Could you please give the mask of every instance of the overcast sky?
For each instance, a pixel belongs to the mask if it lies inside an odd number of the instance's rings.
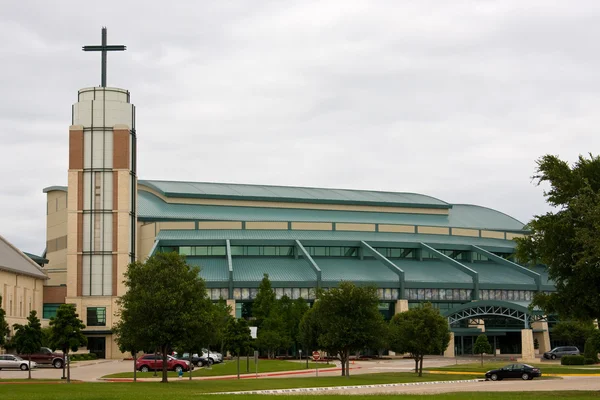
[[[68,129],[78,89],[100,84],[100,54],[81,52],[81,45],[100,44],[100,28],[107,25],[109,44],[127,44],[127,51],[108,55],[108,85],[130,90],[137,109],[139,178],[346,188],[425,193],[451,203],[471,203],[499,209],[526,223],[532,216],[546,211],[542,190],[531,182],[536,159],[549,152],[573,162],[579,154],[598,153],[600,118],[600,60],[597,40],[600,36],[600,1],[480,1],[346,1],[157,1],[133,2],[105,0],[99,2],[30,0],[4,2],[0,16],[0,127],[0,234],[23,250],[40,254],[45,248],[46,203],[43,187],[67,184]]]

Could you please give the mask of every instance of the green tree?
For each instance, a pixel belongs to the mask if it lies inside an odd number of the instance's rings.
[[[219,349],[220,353],[223,354],[225,350],[225,331],[230,320],[234,319],[232,315],[232,307],[228,305],[225,299],[221,298],[214,305],[212,309],[213,316],[211,317],[212,325],[209,331],[211,335],[209,342],[210,348],[215,348]]]
[[[29,323],[26,325],[14,324],[15,333],[13,342],[15,345],[17,353],[27,355],[29,363],[31,362],[31,354],[39,352],[42,345],[42,332],[40,320],[37,316],[37,311],[33,309],[27,319]],[[31,368],[28,368],[28,379],[31,379]]]
[[[122,353],[130,353],[133,358],[133,366],[134,382],[137,382],[137,370],[136,368],[138,352],[146,348],[147,348],[146,337],[143,330],[137,329],[132,324],[126,323],[121,319],[114,325],[112,329],[115,336],[115,340],[119,348]]]
[[[60,349],[63,353],[65,362],[67,367],[67,383],[70,383],[70,362],[68,362],[68,356],[69,350],[76,352],[80,346],[87,346],[87,337],[81,332],[86,327],[80,319],[73,304],[61,304],[57,311],[56,316],[50,319],[51,332],[50,337],[51,347]]]
[[[197,320],[203,317],[205,309],[206,290],[204,282],[199,276],[199,268],[187,265],[185,258],[176,253],[158,253],[148,258],[145,263],[137,262],[131,263],[125,273],[125,285],[128,290],[118,301],[121,319],[128,329],[142,331],[146,337],[143,344],[150,348],[159,349],[163,359],[162,382],[167,384],[167,355],[175,345],[186,336]]]
[[[304,299],[300,297],[292,302],[291,307],[289,313],[285,313],[288,317],[286,320],[288,334],[291,340],[295,350],[301,349],[300,332],[300,324],[304,316],[309,309],[308,303]]]
[[[586,341],[584,347],[584,356],[586,364],[590,361],[587,360],[590,360],[594,363],[598,363],[598,354],[599,350],[596,344],[594,337],[589,337]]]
[[[199,301],[204,304],[197,304],[194,306],[198,307],[198,311],[194,317],[189,319],[187,323],[186,329],[180,338],[177,343],[177,347],[188,352],[190,365],[192,365],[192,356],[194,352],[202,354],[202,349],[204,346],[208,346],[212,336],[211,331],[213,323],[212,319],[215,317],[212,304],[208,297],[205,297]],[[189,375],[189,380],[192,379],[191,369]]]
[[[270,316],[272,310],[275,306],[276,302],[276,296],[271,285],[268,274],[264,274],[263,278],[259,286],[256,297],[252,306],[252,313],[255,320],[256,326],[260,329],[264,320]]]
[[[9,325],[6,320],[6,313],[4,309],[0,306],[0,347],[4,347],[6,344],[6,339],[9,333],[10,333],[10,329]],[[2,296],[0,296],[0,304],[2,304]]]
[[[299,327],[298,339],[305,351],[307,359],[306,360],[306,365],[308,369],[309,357],[313,350],[318,350],[318,346],[319,326],[317,318],[318,316],[314,307],[313,307],[304,314],[300,322]]]
[[[446,349],[450,340],[450,332],[447,319],[440,314],[439,310],[434,308],[429,302],[419,307],[410,309],[394,316],[390,322],[390,348],[394,351],[400,353],[409,353],[415,361],[415,371],[422,377],[423,360],[424,356],[430,354],[442,354]]]
[[[240,379],[240,355],[247,354],[247,353],[251,347],[252,341],[248,324],[246,320],[242,319],[231,319],[228,323],[225,332],[225,347],[237,360],[237,378]]]
[[[486,335],[484,334],[480,334],[477,338],[475,343],[474,346],[474,350],[473,350],[475,354],[480,354],[481,356],[481,366],[483,366],[483,357],[484,353],[487,354],[491,354],[492,352],[492,348],[490,344]]]
[[[598,234],[600,223],[600,158],[591,154],[588,158],[580,156],[573,165],[552,155],[546,155],[537,160],[536,174],[532,177],[538,185],[546,183],[550,187],[543,192],[547,202],[553,210],[535,217],[527,224],[531,234],[517,240],[517,256],[520,262],[545,265],[550,279],[554,280],[557,291],[549,294],[539,293],[535,295],[533,303],[549,314],[557,314],[564,317],[591,320],[600,318],[600,240]]]
[[[378,310],[379,300],[374,287],[358,287],[349,282],[341,282],[338,288],[333,288],[318,295],[318,300],[313,307],[314,315],[310,316],[311,322],[316,323],[317,342],[320,347],[326,350],[331,354],[337,354],[342,364],[342,376],[349,376],[349,357],[352,351],[361,350],[366,347],[374,347],[373,345],[381,334],[383,317]]]
[[[597,329],[591,321],[562,321],[557,323],[552,330],[552,335],[554,339],[566,342],[567,343],[582,348],[587,339],[591,337]]]

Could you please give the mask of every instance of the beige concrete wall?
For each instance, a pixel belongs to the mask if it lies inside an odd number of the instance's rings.
[[[67,271],[66,275],[67,293],[68,296],[76,296],[77,292],[77,280],[78,276],[77,265],[77,256],[78,252],[77,243],[77,238],[79,234],[78,229],[78,200],[79,180],[78,171],[68,171],[68,199],[67,222],[67,236],[68,234],[67,244],[66,265]]]
[[[452,228],[452,235],[458,236],[479,237],[479,230],[474,229],[456,228]]]
[[[263,229],[270,230],[287,230],[288,228],[288,222],[262,222],[248,221],[250,222],[246,222],[246,229],[252,229],[259,230]]]
[[[532,329],[522,329],[521,332],[521,341],[522,349],[521,360],[533,360],[536,358],[535,355],[533,341],[533,334]]]
[[[292,222],[292,230],[310,230],[325,231],[332,230],[332,223],[322,222]]]
[[[420,226],[418,226],[417,229],[417,233],[424,234],[432,234],[445,235],[449,235],[449,228],[445,227]]]
[[[68,199],[67,192],[61,191],[52,191],[47,194],[47,202],[46,241],[53,245],[47,245],[46,259],[50,262],[44,267],[50,279],[46,281],[46,285],[58,285],[66,283],[67,257],[67,239],[68,229],[67,222],[68,218],[67,207],[67,201]]]
[[[405,233],[414,233],[415,231],[415,226],[409,225],[398,225],[380,224],[379,227],[379,232]]]
[[[548,325],[547,321],[537,321],[532,323],[532,330],[542,330],[538,332],[533,332],[533,340],[537,339],[539,346],[538,353],[543,355],[543,353],[551,350],[550,345],[550,341]]]
[[[343,231],[353,231],[374,232],[375,230],[375,224],[353,223],[336,223],[336,230]]]
[[[6,313],[6,319],[11,329],[11,335],[14,331],[12,327],[14,323],[25,324],[31,310],[36,310],[39,318],[41,319],[43,308],[43,289],[44,281],[36,278],[17,274],[11,272],[0,270],[0,294],[2,297],[2,307]]]
[[[504,232],[482,230],[481,233],[481,237],[484,238],[504,239]]]
[[[242,221],[203,221],[198,223],[198,229],[204,229],[209,230],[213,229],[217,230],[224,229],[242,229]]]
[[[179,222],[159,222],[155,225],[157,225],[157,232],[161,230],[188,230],[195,229],[195,222],[191,221],[183,221]]]
[[[450,340],[448,346],[444,352],[444,357],[451,358],[455,357],[455,336],[453,332],[450,332]]]
[[[408,300],[404,299],[401,299],[396,301],[395,310],[395,314],[396,314],[408,311],[409,307],[408,306]]]
[[[230,315],[235,318],[236,316],[236,303],[235,299],[227,299],[226,302],[227,306],[229,306],[231,307],[231,311]]]
[[[144,262],[148,256],[154,244],[156,237],[156,223],[150,223],[144,224],[142,223],[138,223],[138,246],[137,250],[138,256],[138,260]]]
[[[420,214],[449,215],[449,209],[440,209],[412,207],[379,206],[359,205],[335,204],[300,203],[240,200],[220,199],[182,198],[168,198],[156,191],[148,187],[144,187],[140,186],[140,189],[154,194],[169,203],[180,204],[191,204],[210,205],[233,206],[279,208],[326,210],[353,211],[380,212],[399,213]]]
[[[506,233],[506,239],[508,240],[512,240],[516,238],[522,238],[526,236],[522,234],[510,233]]]

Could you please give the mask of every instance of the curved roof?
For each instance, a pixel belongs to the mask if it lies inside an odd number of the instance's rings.
[[[140,180],[138,183],[149,187],[168,197],[224,198],[246,200],[299,202],[347,204],[363,204],[393,206],[402,206],[449,209],[451,205],[433,197],[415,193],[385,192],[362,190],[357,190],[282,186],[218,183]]]
[[[524,225],[515,219],[497,211],[484,207],[459,205],[452,208],[449,215],[437,215],[350,211],[297,209],[287,208],[251,207],[209,205],[179,204],[167,203],[150,192],[138,190],[138,217],[142,220],[220,220],[243,221],[287,221],[371,223],[452,227],[461,228],[486,229],[508,231],[522,231]]]

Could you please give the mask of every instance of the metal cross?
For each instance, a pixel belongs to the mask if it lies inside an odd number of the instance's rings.
[[[91,45],[83,46],[82,49],[84,51],[101,51],[101,87],[106,87],[107,65],[107,51],[126,51],[126,45],[107,45],[107,31],[106,27],[102,27],[102,45]]]

